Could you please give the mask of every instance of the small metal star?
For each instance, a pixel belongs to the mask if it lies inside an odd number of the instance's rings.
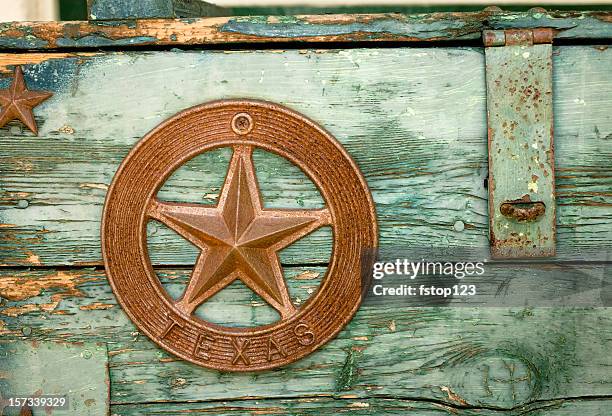
[[[32,110],[38,105],[53,95],[52,93],[43,91],[32,91],[27,89],[23,76],[22,67],[16,66],[14,73],[14,79],[8,89],[0,90],[0,128],[5,126],[9,122],[16,119],[21,120],[34,134],[38,134],[37,124],[34,118]]]

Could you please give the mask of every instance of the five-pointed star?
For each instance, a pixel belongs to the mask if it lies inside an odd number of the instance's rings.
[[[166,202],[153,198],[147,209],[148,217],[156,220],[171,228],[202,250],[183,295],[174,305],[189,316],[200,305],[216,293],[237,279],[241,280],[280,313],[284,319],[296,311],[289,295],[277,252],[321,226],[332,224],[328,209],[298,210],[263,209],[252,159],[252,146],[241,145],[235,147],[217,206]]]
[[[37,125],[32,112],[33,108],[53,95],[52,93],[41,91],[33,91],[27,90],[21,67],[17,66],[14,73],[14,78],[8,89],[0,90],[0,127],[4,126],[9,122],[15,119],[21,120],[34,134],[38,134]]]

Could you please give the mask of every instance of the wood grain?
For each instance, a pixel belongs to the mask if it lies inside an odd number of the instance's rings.
[[[88,20],[99,20],[145,18],[169,19],[187,17],[222,16],[229,11],[223,8],[202,0],[87,0]]]
[[[153,19],[76,22],[34,22],[0,23],[0,49],[22,50],[33,49],[118,48],[124,49],[133,46],[181,46],[235,44],[271,44],[275,43],[336,42],[351,42],[353,46],[361,42],[409,42],[480,41],[482,30],[490,29],[550,27],[556,30],[555,39],[572,40],[589,39],[593,40],[611,38],[612,16],[611,12],[510,12],[483,11],[479,12],[454,13],[406,14],[397,13],[311,15],[299,16],[254,16],[172,19]],[[137,3],[132,3],[132,7],[124,7],[118,14],[128,16],[145,12]],[[166,0],[147,0],[159,3],[169,4]],[[102,13],[115,13],[109,9]],[[101,6],[103,0],[95,0]],[[172,12],[166,6],[166,13]]]
[[[505,410],[482,407],[456,407],[434,401],[385,398],[370,398],[365,400],[348,395],[342,398],[313,397],[297,399],[277,399],[267,400],[260,398],[220,402],[186,403],[175,404],[175,403],[116,405],[112,406],[112,413],[118,416],[140,415],[143,409],[151,414],[168,416],[195,415],[233,415],[240,414],[263,415],[322,415],[333,414],[403,416],[409,414],[428,416],[450,415],[455,416],[480,416],[484,414],[494,416],[516,416],[528,414],[544,416],[574,416],[579,413],[594,416],[605,416],[610,414],[612,403],[609,399],[574,399],[546,401],[512,410]]]
[[[365,175],[376,204],[382,247],[439,246],[488,246],[485,178],[487,170],[484,64],[482,49],[367,49],[312,51],[103,53],[90,56],[50,56],[24,68],[29,88],[54,91],[55,96],[36,109],[41,136],[32,136],[16,121],[0,130],[0,264],[11,266],[69,265],[100,265],[99,223],[106,190],[121,160],[142,136],[159,123],[182,109],[213,99],[246,97],[274,101],[301,112],[329,130],[344,146]],[[558,256],[565,260],[604,259],[612,242],[611,211],[612,154],[608,143],[612,133],[610,71],[612,52],[598,46],[557,47],[554,52],[554,95],[558,217]],[[262,153],[254,160],[266,204],[278,207],[314,207],[321,204],[320,196],[306,177],[285,160]],[[171,200],[214,203],[226,169],[229,152],[199,156],[175,174],[161,194]],[[190,265],[194,262],[196,250],[167,229],[151,226],[150,246],[154,264]],[[284,264],[326,263],[331,249],[329,230],[323,230],[283,251]],[[12,57],[22,63],[21,55],[6,54],[0,60],[7,67]],[[10,78],[0,79],[0,88],[8,85]]]
[[[276,101],[307,115],[333,133],[355,159],[366,176],[377,206],[382,247],[388,249],[416,246],[488,246],[485,178],[487,169],[484,57],[481,48],[355,49],[383,41],[382,46],[429,42],[478,45],[482,30],[542,26],[554,28],[556,42],[601,43],[612,37],[610,13],[537,12],[517,13],[462,13],[239,17],[91,22],[0,23],[0,49],[13,53],[0,54],[0,88],[7,87],[14,64],[23,65],[31,89],[51,90],[56,96],[35,110],[41,134],[35,138],[16,121],[0,130],[0,348],[4,351],[23,347],[72,352],[67,363],[76,362],[86,346],[101,343],[110,363],[110,403],[112,415],[255,414],[322,414],[523,415],[607,415],[612,413],[610,365],[612,310],[604,308],[445,308],[366,304],[341,334],[313,355],[276,372],[226,375],[187,364],[159,349],[135,328],[116,302],[100,264],[99,220],[106,190],[122,158],[146,132],[181,109],[213,99],[245,97]],[[554,107],[559,259],[607,261],[612,243],[612,124],[611,52],[606,46],[554,47]],[[267,205],[279,207],[314,207],[322,205],[320,195],[302,173],[277,157],[262,152],[256,156],[257,172]],[[160,195],[171,200],[215,203],[230,154],[224,150],[195,158],[171,178]],[[283,252],[285,270],[293,300],[302,304],[317,288],[331,251],[329,230],[323,230]],[[239,283],[228,288],[197,312],[202,318],[227,325],[261,325],[275,320],[275,312]],[[171,296],[179,296],[195,258],[195,250],[162,226],[150,225],[150,246],[158,274]],[[252,49],[258,44],[263,51],[163,51],[170,47]],[[549,280],[542,293],[553,296],[570,281],[562,276]],[[30,363],[43,379],[72,373]],[[312,50],[315,42],[328,47],[351,41],[349,50]],[[532,276],[517,272],[509,288]],[[540,278],[551,277],[549,268],[532,271]],[[276,51],[274,45],[312,49]],[[0,373],[2,384],[16,368]],[[0,366],[18,363],[3,356]]]
[[[167,405],[167,411],[191,408],[185,402],[206,402],[195,407],[221,406],[227,400],[247,400],[237,406],[267,406],[268,401],[279,406],[283,399],[293,400],[319,398],[339,398],[338,407],[377,398],[381,407],[386,399],[424,401],[442,409],[509,409],[550,408],[551,414],[571,414],[553,412],[575,400],[579,403],[608,399],[612,380],[608,369],[612,359],[608,353],[612,341],[607,328],[612,327],[612,310],[604,308],[416,308],[365,304],[338,337],[307,358],[279,370],[249,374],[226,374],[201,368],[182,361],[159,349],[135,328],[117,304],[102,271],[85,269],[30,271],[4,269],[0,273],[0,294],[6,299],[0,307],[0,330],[2,342],[37,341],[69,343],[102,342],[108,346],[111,387],[111,404],[132,415],[132,404],[146,402],[155,410]],[[258,325],[274,319],[274,314],[244,285],[232,285],[204,305],[198,315],[210,321],[238,325]],[[318,267],[298,268],[285,268],[292,297],[305,301],[318,284],[324,270]],[[178,295],[185,284],[190,269],[157,269],[161,280],[172,297]],[[323,408],[334,408],[331,403],[322,403]],[[603,408],[609,408],[608,401],[601,401]]]

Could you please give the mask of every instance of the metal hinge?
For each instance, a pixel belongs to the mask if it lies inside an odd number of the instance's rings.
[[[547,257],[555,255],[555,234],[556,212],[554,181],[553,104],[552,93],[552,40],[554,33],[549,27],[517,30],[495,30],[482,32],[485,45],[489,158],[489,206],[491,255],[495,258]]]
[[[487,30],[483,32],[483,40],[485,47],[521,45],[547,44],[551,44],[554,36],[554,32],[552,28],[533,28],[531,29],[518,29],[496,30]]]

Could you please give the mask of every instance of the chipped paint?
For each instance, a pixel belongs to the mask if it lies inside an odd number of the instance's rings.
[[[484,11],[482,12],[414,14],[349,14],[293,16],[210,17],[186,19],[152,19],[80,22],[46,22],[0,23],[0,48],[37,50],[44,49],[69,48],[128,47],[134,45],[202,45],[253,42],[261,43],[284,42],[288,40],[304,42],[311,41],[317,42],[402,41],[478,40],[483,29],[531,28],[544,26],[557,30],[555,37],[563,39],[593,39],[610,37],[611,33],[609,22],[612,18],[612,12],[552,12],[535,16],[529,13]]]
[[[34,297],[39,296],[43,291],[52,289],[57,290],[64,296],[83,296],[83,294],[77,287],[81,284],[94,278],[85,278],[82,272],[71,272],[59,271],[55,273],[36,279],[32,279],[29,273],[25,272],[16,274],[12,276],[5,276],[0,279],[0,296],[11,301],[22,301]]]
[[[39,256],[33,253],[32,253],[28,255],[26,260],[29,264],[36,265],[41,265],[42,263]]]
[[[459,39],[465,34],[472,33],[473,29],[468,22],[450,18],[446,20],[440,19],[428,19],[421,17],[413,18],[409,16],[403,16],[399,18],[386,15],[378,16],[349,15],[329,16],[318,16],[292,17],[291,21],[280,23],[270,23],[269,19],[263,22],[249,18],[232,20],[220,27],[221,32],[237,33],[262,37],[281,36],[288,39],[350,35],[359,40],[377,40],[381,35],[387,38],[431,40],[448,37]]]
[[[107,310],[117,305],[104,303],[98,302],[96,302],[88,305],[83,305],[78,308],[81,310]]]
[[[469,404],[457,394],[452,391],[450,387],[444,386],[440,386],[440,390],[446,393],[449,400],[450,400],[456,403],[466,406]]]
[[[84,183],[79,185],[79,187],[83,189],[93,189],[108,190],[108,185],[99,183]]]
[[[61,60],[69,58],[82,58],[86,59],[97,54],[93,53],[56,53],[52,54],[46,53],[26,53],[24,54],[0,54],[0,74],[3,74],[12,76],[13,72],[15,66],[38,65],[46,62],[50,60]]]
[[[311,271],[305,271],[293,277],[296,280],[314,280],[320,277],[320,273]]]
[[[485,106],[482,51],[476,48],[387,48],[379,50],[353,49],[352,54],[362,62],[360,68],[353,68],[334,51],[287,51],[280,53],[241,51],[230,54],[202,51],[150,53],[105,53],[91,59],[73,74],[62,75],[65,86],[57,102],[42,114],[48,132],[40,144],[5,130],[2,154],[4,188],[0,196],[3,206],[0,222],[15,224],[0,231],[1,264],[27,266],[24,248],[34,252],[45,266],[57,264],[87,266],[100,264],[98,229],[104,190],[81,190],[80,183],[102,183],[112,177],[120,158],[151,127],[182,108],[238,91],[251,96],[284,102],[305,112],[339,137],[366,173],[383,223],[381,238],[403,244],[416,244],[423,234],[439,245],[451,240],[463,245],[486,245],[485,192],[482,183],[486,163],[483,138]],[[558,203],[563,204],[560,234],[563,253],[578,259],[582,247],[609,246],[610,234],[603,226],[611,216],[594,205],[609,203],[604,196],[590,196],[583,192],[600,191],[608,175],[604,138],[612,132],[600,90],[609,72],[611,51],[601,52],[589,46],[556,48],[555,82],[565,87],[557,90],[555,104],[561,111],[555,126],[561,134],[557,164],[566,170],[560,184],[568,188]],[[153,247],[166,254],[153,257],[154,264],[189,264],[190,247],[177,246],[172,238],[166,235],[153,241]],[[294,265],[325,261],[324,239],[317,238],[306,250],[287,252],[286,262]],[[27,176],[15,171],[13,162],[20,159],[32,161],[33,169]],[[56,67],[43,65],[39,72],[34,68],[40,79],[53,78]],[[452,223],[458,218],[476,227],[456,234]],[[74,138],[57,134],[57,130],[67,123],[77,131]],[[121,96],[124,84],[134,84],[139,96]],[[292,82],[294,72],[310,78],[309,86]],[[583,96],[588,105],[578,113],[572,99]],[[419,117],[400,117],[407,105],[417,110]],[[298,197],[305,188],[293,185],[286,198]],[[254,83],[261,67],[269,74],[261,85]],[[31,200],[27,210],[16,210],[17,199]],[[180,198],[186,197],[191,182],[182,179]],[[65,184],[59,190],[45,191],[46,182]],[[296,176],[281,176],[278,180],[297,185]],[[468,75],[456,80],[451,76],[464,68]],[[103,89],[111,99],[99,100],[98,89]],[[194,86],[193,93],[183,88],[187,79]],[[583,72],[593,79],[586,84],[580,82]],[[281,201],[286,197],[273,190],[273,199]],[[321,78],[327,80],[328,87],[322,96]],[[379,71],[382,66],[394,74],[393,78]],[[597,139],[593,130],[597,123],[602,139]],[[194,198],[200,198],[204,188],[195,189]],[[202,76],[201,67],[216,68]],[[409,188],[419,189],[418,193],[397,191]],[[155,83],[164,86],[159,89],[145,88]],[[218,180],[219,174],[213,170],[208,176]],[[39,212],[51,215],[42,222]],[[250,68],[239,67],[246,58]],[[146,106],[133,105],[134,101],[147,102]],[[444,109],[444,119],[440,119],[439,107]],[[523,178],[521,191],[526,191],[526,182]],[[11,199],[18,192],[24,196]],[[98,120],[105,120],[103,129]]]
[[[60,129],[57,130],[61,133],[72,135],[75,133],[75,130],[71,127],[67,125],[65,125],[60,128]]]
[[[39,310],[39,306],[34,304],[27,304],[25,305],[18,306],[3,308],[5,309],[0,310],[0,314],[11,317],[17,317],[24,314],[35,311]]]

